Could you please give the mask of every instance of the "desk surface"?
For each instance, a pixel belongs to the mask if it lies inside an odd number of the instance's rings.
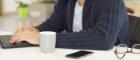
[[[94,52],[94,54],[89,55],[89,56],[78,59],[74,59],[66,58],[65,55],[71,53],[78,51],[80,50],[70,49],[65,49],[57,48],[55,51],[55,52],[47,54],[43,53],[42,54],[39,48],[40,47],[28,47],[26,48],[22,48],[6,49],[1,49],[0,47],[0,60],[118,60],[115,55],[114,53],[114,49],[107,51],[89,50]],[[140,58],[140,54],[134,54],[128,53],[124,59],[122,60],[139,60]],[[0,32],[0,35],[12,34],[10,33],[4,32]]]

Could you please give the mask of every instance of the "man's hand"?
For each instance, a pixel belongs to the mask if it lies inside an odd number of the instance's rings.
[[[39,32],[36,28],[32,27],[19,27],[12,37],[10,41],[10,43],[13,43],[11,44],[15,43],[19,43],[23,41],[25,41],[31,44],[38,44],[38,40]]]

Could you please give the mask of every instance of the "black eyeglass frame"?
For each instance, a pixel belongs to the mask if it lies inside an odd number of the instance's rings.
[[[134,47],[139,46],[140,46],[140,44],[134,44],[129,52],[128,47],[126,44],[119,44],[116,48],[114,52],[118,59],[123,59],[127,53],[129,53],[140,54],[140,51],[139,53],[133,52]],[[119,47],[120,46],[123,45],[128,49],[126,49],[127,51],[123,53],[118,53],[117,51]],[[123,54],[122,57],[119,57],[118,54]]]

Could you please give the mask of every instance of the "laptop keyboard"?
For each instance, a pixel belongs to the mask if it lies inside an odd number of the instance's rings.
[[[0,43],[2,48],[4,49],[13,48],[17,48],[26,47],[30,47],[39,46],[37,45],[33,45],[26,42],[16,43],[18,44],[13,44],[9,43],[10,38],[11,40],[11,35],[4,35],[0,36]]]

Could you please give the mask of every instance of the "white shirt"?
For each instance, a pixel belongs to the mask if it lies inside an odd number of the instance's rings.
[[[73,32],[78,32],[82,30],[82,20],[83,10],[83,6],[80,6],[78,2],[76,2],[74,14],[73,27]]]

